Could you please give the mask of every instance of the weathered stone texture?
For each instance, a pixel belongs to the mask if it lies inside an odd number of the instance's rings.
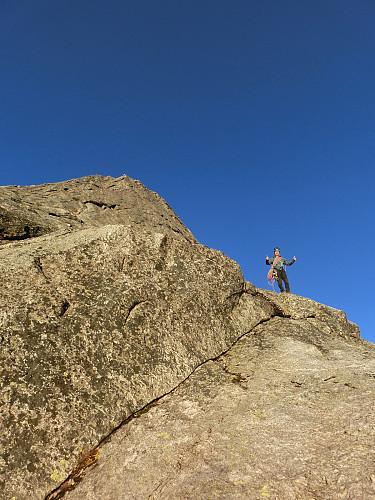
[[[259,294],[271,302],[280,316],[295,319],[305,319],[312,325],[328,334],[339,336],[346,338],[351,337],[356,338],[360,338],[360,332],[357,325],[347,320],[346,314],[342,311],[333,308],[316,302],[308,298],[284,293],[279,294],[266,290],[259,290]]]
[[[244,280],[239,266],[221,253],[198,244],[173,214],[160,218],[162,211],[171,211],[157,195],[145,195],[143,186],[140,190],[140,198],[150,196],[153,204],[144,204],[133,194],[133,198],[142,206],[140,215],[132,205],[135,221],[125,218],[122,224],[100,226],[94,217],[94,228],[88,218],[82,227],[65,230],[59,229],[51,233],[2,246],[0,268],[3,282],[0,292],[1,362],[1,445],[4,452],[1,461],[2,498],[41,498],[65,479],[82,452],[95,446],[125,419],[154,399],[168,392],[185,379],[198,365],[228,349],[239,336],[273,313],[272,305],[244,291]],[[245,301],[254,305],[240,317],[232,312]],[[126,204],[128,192],[126,188],[121,195],[116,193],[118,204]],[[57,192],[66,192],[62,186],[57,186]],[[111,180],[115,186],[124,182]]]
[[[335,378],[353,362],[359,379],[349,383],[362,389],[362,405],[366,410],[372,391],[372,365],[364,362],[364,349],[357,326],[347,321],[344,313],[301,297],[258,290],[243,278],[240,267],[222,253],[200,245],[163,199],[126,175],[118,179],[96,176],[59,183],[27,187],[12,186],[0,188],[0,269],[2,280],[0,291],[0,399],[0,499],[41,499],[65,481],[83,453],[100,445],[99,465],[75,493],[80,498],[144,498],[143,494],[158,498],[178,498],[185,491],[199,499],[223,491],[229,495],[253,493],[250,477],[261,474],[258,468],[272,468],[261,453],[268,438],[285,459],[292,461],[291,429],[288,443],[277,444],[281,431],[272,434],[272,429],[295,416],[294,395],[299,388],[325,410],[342,403],[340,395],[325,389],[336,385],[320,382],[330,369],[328,361],[338,356],[334,371]],[[310,354],[316,365],[315,380],[325,390],[315,396],[309,369],[303,366],[303,358],[311,365]],[[122,436],[118,451],[101,442],[123,423],[128,422],[112,439]],[[302,436],[311,420],[319,418],[312,411],[298,415]],[[263,400],[266,384],[275,387],[275,399]],[[139,411],[171,392],[166,398],[140,417]],[[271,418],[263,430],[254,423],[263,422],[262,411]],[[358,403],[355,397],[340,405],[340,411]],[[232,469],[238,453],[245,469]],[[329,440],[334,427],[326,428],[319,436]],[[250,441],[255,451],[245,459],[244,450]],[[344,395],[360,394],[344,384]],[[124,479],[115,467],[122,463]],[[366,451],[359,449],[359,465]],[[288,348],[297,356],[292,363]],[[365,393],[363,379],[371,384]],[[273,475],[267,487],[276,485]],[[286,482],[291,492],[296,483]],[[293,477],[300,477],[290,464]],[[356,418],[366,418],[358,409]],[[231,349],[245,334],[250,335]],[[301,443],[298,453],[302,456],[304,448]],[[362,364],[368,376],[359,371]],[[128,460],[121,463],[122,452]],[[332,447],[337,444],[332,433]],[[308,470],[308,460],[301,469]],[[183,430],[184,422],[192,426]]]
[[[156,193],[149,190],[140,182],[130,178],[125,175],[117,179],[95,175],[58,183],[24,187],[18,186],[12,186],[0,187],[0,235],[4,242],[26,239],[59,230],[64,231],[79,230],[88,227],[100,227],[107,224],[127,224],[132,225],[145,224],[154,228],[163,227],[163,230],[178,234],[191,241],[196,241],[191,233],[181,222],[177,216],[164,200]]]
[[[106,500],[130,500],[149,498],[164,500],[221,498],[225,499],[330,500],[375,498],[375,414],[373,405],[375,394],[375,346],[366,342],[328,335],[306,320],[276,317],[255,328],[224,355],[203,365],[180,387],[119,430],[101,447],[98,463],[75,489],[66,495],[66,500],[83,500],[91,497]]]

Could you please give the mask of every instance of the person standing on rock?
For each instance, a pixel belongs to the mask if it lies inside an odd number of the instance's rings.
[[[266,259],[266,265],[272,265],[271,269],[268,274],[268,278],[270,281],[275,277],[279,286],[280,292],[284,292],[283,281],[284,281],[286,292],[290,294],[290,289],[287,275],[283,265],[292,265],[296,260],[295,255],[291,261],[290,261],[280,256],[280,250],[277,246],[274,249],[274,257],[270,259],[267,254]]]

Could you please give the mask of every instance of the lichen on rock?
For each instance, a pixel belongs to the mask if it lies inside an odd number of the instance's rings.
[[[92,176],[60,183],[26,187],[12,186],[0,188],[0,264],[2,284],[0,291],[1,397],[0,420],[2,457],[0,461],[0,499],[41,499],[61,487],[66,490],[85,450],[101,450],[94,473],[101,469],[102,452],[117,429],[140,426],[161,409],[159,402],[177,399],[181,404],[180,410],[165,410],[171,425],[170,430],[163,419],[155,423],[156,435],[140,434],[157,448],[162,468],[168,453],[177,470],[185,468],[204,447],[197,441],[191,440],[192,456],[183,446],[177,459],[175,452],[186,437],[179,430],[179,419],[200,426],[197,421],[221,395],[220,403],[236,414],[236,402],[253,424],[270,418],[270,408],[240,396],[248,392],[254,378],[260,399],[263,372],[258,369],[264,352],[278,352],[274,367],[291,362],[288,349],[313,366],[333,346],[341,355],[340,342],[350,342],[355,356],[363,347],[358,328],[347,320],[344,313],[301,297],[280,295],[257,289],[244,279],[239,265],[219,251],[201,245],[162,198],[126,175],[119,178]],[[151,470],[149,465],[139,478],[148,494],[160,498],[178,498],[176,491],[189,491],[190,479],[184,484],[172,480],[170,488],[159,488],[152,478],[158,476],[160,469]],[[199,432],[201,441],[211,443],[203,455],[208,457],[219,435],[229,443],[245,423],[241,419],[232,421],[223,413],[228,422],[228,429],[205,427]],[[215,476],[200,496],[229,492],[228,483]],[[326,370],[323,366],[324,377],[343,377],[345,391],[360,384],[357,379],[340,375],[340,370]],[[288,394],[290,409],[306,404],[311,395]],[[249,482],[245,473],[233,471],[232,477],[246,494]],[[109,496],[105,482],[94,486],[103,498],[143,498],[139,496]],[[257,494],[272,494],[273,482],[256,483]],[[307,374],[296,376],[293,371],[293,390],[308,383]],[[236,450],[220,448],[222,468]],[[125,470],[133,457],[138,457],[141,449],[127,448]],[[267,391],[267,399],[283,390],[277,385]],[[245,434],[243,443],[235,441],[242,451],[246,439],[255,439],[255,435]],[[201,473],[195,477],[191,469],[191,484],[200,483]],[[74,491],[76,495],[86,482],[85,478]],[[187,397],[178,396],[185,390],[194,392]],[[207,459],[208,471],[214,465]],[[270,388],[276,382],[269,377]]]

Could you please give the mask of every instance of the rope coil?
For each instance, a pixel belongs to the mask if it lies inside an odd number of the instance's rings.
[[[273,291],[275,291],[274,284],[274,283],[277,278],[277,273],[275,269],[271,269],[268,274],[268,284],[271,285],[272,285]]]

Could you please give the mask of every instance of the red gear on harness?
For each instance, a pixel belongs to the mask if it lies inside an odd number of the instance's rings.
[[[275,258],[270,270],[269,271],[267,275],[268,282],[271,286],[272,285],[274,291],[275,291],[274,286],[274,282],[277,277],[277,272],[275,268],[276,263],[282,258],[279,256],[275,257]]]

